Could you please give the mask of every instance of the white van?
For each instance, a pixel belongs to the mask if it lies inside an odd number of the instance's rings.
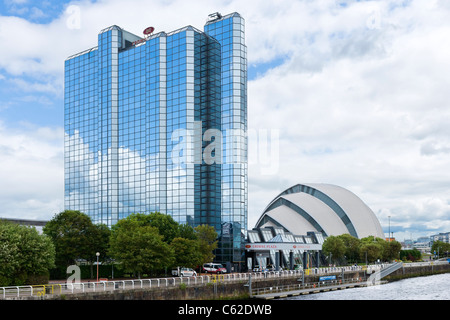
[[[196,271],[191,268],[181,267],[176,268],[178,269],[173,269],[172,271],[172,275],[177,276],[183,277],[184,276],[190,277],[193,276],[197,276],[197,275]]]

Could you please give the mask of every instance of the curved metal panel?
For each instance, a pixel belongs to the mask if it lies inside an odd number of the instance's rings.
[[[275,198],[273,199],[265,209],[257,224],[258,225],[266,215],[279,206],[285,206],[291,209],[313,225],[316,230],[326,235],[344,231],[336,227],[337,223],[341,222],[350,235],[359,238],[365,237],[369,235],[380,237],[384,236],[380,223],[371,209],[358,197],[348,190],[335,185],[325,184],[297,184],[282,192]],[[323,204],[328,209],[318,207],[314,208],[311,204],[312,200],[305,198],[296,198],[293,194],[307,194]],[[321,215],[328,214],[324,211],[327,210],[329,215],[332,211],[340,221],[325,221]]]

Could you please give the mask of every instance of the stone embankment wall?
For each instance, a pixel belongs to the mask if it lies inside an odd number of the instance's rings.
[[[450,262],[449,264],[429,265],[424,266],[408,267],[404,267],[394,272],[390,275],[382,279],[389,281],[393,281],[400,280],[406,278],[425,276],[430,275],[450,272]]]

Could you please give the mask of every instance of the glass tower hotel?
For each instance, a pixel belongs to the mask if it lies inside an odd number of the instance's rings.
[[[247,71],[246,48],[244,41],[244,19],[237,13],[222,16],[217,13],[210,16],[202,31],[190,26],[170,32],[146,33],[145,37],[136,36],[114,25],[98,33],[98,46],[69,57],[65,62],[65,210],[81,210],[88,214],[95,223],[103,223],[110,226],[131,213],[148,213],[156,211],[170,215],[178,222],[193,225],[207,224],[214,226],[219,235],[219,247],[216,253],[216,261],[237,263],[243,261],[244,234],[247,229],[247,149],[245,133],[247,129]]]

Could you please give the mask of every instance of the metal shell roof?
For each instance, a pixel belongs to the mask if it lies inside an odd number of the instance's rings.
[[[266,225],[281,226],[293,234],[304,234],[309,231],[315,231],[322,232],[325,236],[336,235],[347,233],[356,237],[361,238],[369,236],[374,236],[384,238],[384,234],[380,224],[374,213],[362,200],[349,190],[335,185],[327,184],[316,184],[298,184],[288,188],[271,201],[264,211],[257,223],[255,227],[262,227]]]

